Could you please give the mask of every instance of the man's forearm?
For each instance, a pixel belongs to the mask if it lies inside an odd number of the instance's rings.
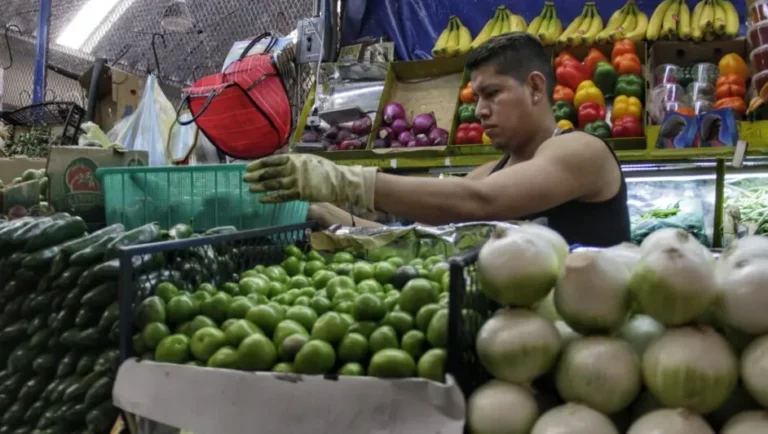
[[[477,181],[473,181],[460,178],[446,178],[442,179],[401,176],[380,173],[376,175],[374,202],[377,210],[387,212],[403,218],[428,224],[435,225],[481,220],[485,218],[487,210],[486,204],[487,199],[477,185]]]
[[[384,226],[376,222],[356,217],[353,218],[350,213],[336,206],[329,203],[313,203],[310,207],[310,217],[318,221],[322,226],[329,227],[336,224],[340,224],[343,226],[353,226],[364,227],[375,227]]]

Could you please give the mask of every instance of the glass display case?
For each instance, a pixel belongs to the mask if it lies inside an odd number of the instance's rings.
[[[744,167],[737,169],[729,169],[724,181],[723,232],[723,245],[727,245],[732,239],[754,234],[763,235],[768,234],[768,159],[753,159],[746,160]]]

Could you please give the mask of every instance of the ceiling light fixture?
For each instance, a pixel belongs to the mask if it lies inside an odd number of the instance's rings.
[[[89,0],[80,10],[74,18],[67,26],[62,34],[57,38],[56,43],[60,45],[75,49],[80,49],[96,29],[121,0]]]
[[[164,12],[161,22],[161,26],[166,30],[173,32],[182,33],[190,31],[194,27],[195,23],[186,0],[173,0],[167,7]]]

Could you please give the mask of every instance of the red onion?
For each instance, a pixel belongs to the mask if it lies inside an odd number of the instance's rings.
[[[332,141],[336,140],[336,138],[339,132],[339,128],[335,126],[333,126],[326,131],[323,136],[326,139]]]
[[[424,147],[432,145],[432,141],[424,134],[419,134],[415,136],[416,147]]]
[[[354,134],[359,135],[365,135],[370,133],[372,125],[371,119],[367,115],[359,119],[354,122],[351,129]]]
[[[375,140],[374,141],[372,145],[372,149],[379,149],[385,148],[389,147],[385,139],[380,138]]]
[[[393,140],[390,144],[390,148],[402,148],[404,147],[403,143],[400,142],[396,140]]]
[[[396,138],[396,134],[394,132],[391,127],[387,126],[380,128],[378,134],[378,138],[388,141],[394,140]]]
[[[406,146],[408,148],[418,147],[418,145],[416,141],[414,140],[412,140],[408,142]]]
[[[344,141],[356,139],[357,137],[355,134],[348,130],[344,129],[340,129],[337,134],[336,137],[335,141],[339,144]]]
[[[412,129],[414,134],[426,134],[435,126],[436,122],[434,115],[434,113],[422,113],[413,118],[412,125]]]
[[[404,131],[398,135],[398,141],[406,144],[413,140],[414,140],[414,138],[413,134],[409,131]]]
[[[317,132],[309,130],[305,130],[301,138],[301,142],[305,143],[320,142],[321,138]]]
[[[440,128],[436,127],[429,131],[429,138],[432,145],[439,146],[443,146],[447,143],[447,139],[449,134],[447,130]]]
[[[386,124],[390,125],[396,120],[400,119],[404,120],[406,116],[406,112],[403,106],[396,102],[390,102],[385,105],[383,112],[383,119]]]
[[[391,125],[391,127],[394,133],[398,135],[408,130],[409,130],[410,127],[407,122],[403,119],[396,119]]]
[[[354,139],[350,139],[352,140],[346,140],[340,143],[339,146],[339,150],[348,150],[352,149],[353,150],[362,148],[362,144],[360,140]]]

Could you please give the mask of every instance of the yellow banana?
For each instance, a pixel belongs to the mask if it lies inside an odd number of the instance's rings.
[[[648,25],[648,18],[646,14],[639,10],[634,3],[632,6],[632,13],[635,15],[637,24],[634,30],[630,32],[624,34],[624,37],[632,40],[636,42],[644,39],[647,31]]]
[[[582,36],[588,31],[591,25],[592,17],[592,12],[588,5],[589,4],[585,5],[581,15],[583,18],[580,25],[575,31],[567,37],[568,46],[569,45],[573,47],[580,45],[582,40]]]
[[[441,57],[445,55],[446,51],[446,47],[448,42],[449,36],[453,26],[453,22],[450,18],[448,24],[439,36],[432,50],[432,55],[435,57]]]
[[[507,8],[503,6],[502,5],[502,10],[501,12],[503,25],[502,28],[502,34],[511,32],[511,28],[509,19],[509,15],[507,12]]]
[[[537,37],[540,28],[544,17],[543,16],[543,10],[542,13],[541,13],[533,19],[527,29],[527,32],[532,35]]]
[[[596,38],[596,43],[602,44],[608,42],[611,34],[615,34],[618,40],[622,38],[618,35],[623,35],[621,27],[630,9],[630,5],[634,2],[630,1],[621,8],[617,10],[613,13],[604,27],[603,31],[599,32]]]
[[[591,7],[592,13],[592,18],[590,27],[585,35],[582,36],[582,43],[589,45],[594,44],[596,36],[599,32],[603,30],[603,23],[598,11],[594,3]]]
[[[504,23],[504,17],[503,10],[499,9],[497,9],[497,16],[493,30],[491,34],[491,37],[497,36],[503,33]]]
[[[703,38],[703,32],[701,27],[699,24],[701,20],[702,13],[705,5],[705,0],[701,0],[695,5],[691,19],[691,36],[694,41],[701,41]]]
[[[690,9],[684,0],[680,0],[680,9],[678,15],[678,23],[677,32],[679,37],[683,40],[687,40],[691,38],[691,26]]]
[[[714,29],[714,9],[712,4],[710,0],[702,0],[705,2],[699,24],[701,30],[705,33],[709,30]]]
[[[574,19],[567,27],[558,38],[557,41],[558,44],[563,45],[567,44],[569,40],[568,38],[572,36],[580,27],[585,17],[586,6],[581,14]]]
[[[677,23],[679,16],[680,4],[680,0],[674,0],[672,4],[668,9],[664,17],[662,27],[661,33],[661,37],[665,38],[670,39],[676,34],[677,30]]]
[[[472,41],[472,36],[468,28],[461,22],[459,18],[456,18],[456,22],[458,26],[458,33],[459,37],[458,48],[458,54],[461,55],[466,54],[470,49]]]
[[[539,30],[538,35],[539,40],[544,44],[552,17],[552,11],[550,6],[546,4],[545,9],[545,13],[544,18]]]
[[[673,2],[675,0],[664,0],[654,11],[649,22],[646,37],[649,41],[653,41],[658,39],[660,35],[665,15],[666,15],[667,11]]]
[[[448,42],[446,46],[446,56],[453,57],[457,55],[459,51],[459,30],[457,20],[455,16],[451,18],[452,28],[451,32],[449,35]]]
[[[554,45],[557,39],[562,32],[562,24],[561,20],[557,16],[556,9],[554,3],[550,3],[551,11],[552,16],[547,31],[545,45]]]
[[[738,35],[739,25],[739,20],[738,13],[735,7],[730,0],[719,0],[725,12],[726,16],[725,31],[725,35],[729,37],[734,38]]]
[[[726,12],[721,3],[716,0],[712,0],[714,11],[714,30],[717,35],[721,35],[725,34],[726,26]]]
[[[479,34],[475,38],[471,44],[470,48],[475,48],[480,45],[486,41],[490,38],[492,33],[498,17],[498,12],[491,17],[484,26]]]

